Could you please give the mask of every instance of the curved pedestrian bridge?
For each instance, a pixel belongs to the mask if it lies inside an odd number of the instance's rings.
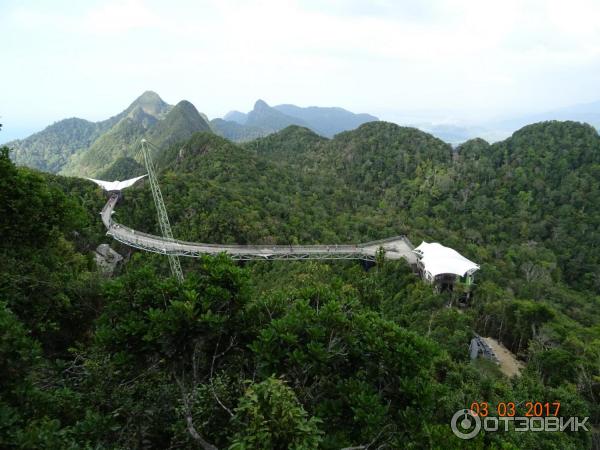
[[[102,220],[107,230],[107,234],[123,244],[143,250],[167,255],[197,257],[207,254],[227,253],[233,260],[292,260],[315,259],[331,260],[336,259],[348,259],[374,261],[379,248],[384,248],[386,259],[404,259],[410,264],[416,264],[417,259],[412,245],[406,236],[396,236],[381,240],[359,244],[337,245],[228,245],[187,242],[144,233],[127,227],[112,220],[112,215],[120,197],[118,193],[112,193],[109,198],[101,213]]]

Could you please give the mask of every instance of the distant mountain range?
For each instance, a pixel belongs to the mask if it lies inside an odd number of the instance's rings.
[[[50,172],[68,175],[91,176],[106,170],[120,157],[134,157],[139,147],[139,142],[142,137],[146,137],[157,146],[165,146],[190,137],[194,132],[210,130],[210,126],[191,103],[183,100],[174,106],[167,104],[155,92],[147,91],[135,100],[130,106],[120,113],[104,121],[94,122],[76,118],[62,120],[27,138],[6,143],[13,151],[13,157],[17,164],[31,167]]]
[[[234,111],[226,115],[224,119],[215,119],[210,121],[189,102],[184,100],[173,106],[165,103],[156,92],[146,91],[122,112],[104,121],[93,122],[77,118],[64,119],[24,139],[6,143],[13,150],[12,156],[16,163],[49,172],[66,175],[89,176],[108,175],[120,172],[111,166],[120,158],[122,166],[131,167],[139,158],[138,151],[140,138],[146,138],[157,147],[163,148],[188,139],[194,132],[209,131],[236,142],[244,142],[276,132],[292,125],[306,127],[324,136],[330,137],[340,132],[353,129],[366,122],[379,120],[375,117],[367,114],[355,114],[340,108],[324,108],[316,107],[302,108],[292,105],[282,105],[271,107],[261,100],[257,100],[253,110],[246,114]]]
[[[319,107],[313,106],[304,108],[289,104],[283,104],[272,107],[262,100],[258,100],[255,104],[253,110],[247,113],[232,111],[226,114],[224,118],[211,121],[211,125],[216,133],[231,140],[239,142],[255,139],[283,129],[291,125],[295,125],[305,127],[325,137],[332,137],[341,132],[354,129],[365,123],[380,120],[376,117],[368,114],[356,114],[341,108],[333,107]]]
[[[223,117],[210,120],[185,99],[173,106],[165,102],[155,92],[146,91],[121,113],[102,121],[94,122],[78,118],[70,118],[59,121],[24,139],[11,141],[6,144],[13,150],[12,157],[16,163],[49,172],[67,175],[92,176],[119,174],[121,166],[129,168],[139,160],[139,142],[143,137],[161,148],[186,140],[194,133],[200,131],[209,131],[235,142],[245,142],[269,135],[293,125],[306,128],[323,137],[330,138],[339,133],[355,129],[367,122],[379,121],[377,117],[367,114],[356,114],[341,108],[333,107],[300,107],[289,104],[270,106],[263,100],[258,100],[250,112],[231,111]],[[507,138],[516,130],[530,123],[552,120],[572,120],[588,123],[600,130],[600,101],[523,117],[492,121],[475,126],[464,126],[434,123],[412,123],[415,127],[427,132],[448,143],[458,144],[478,136],[492,142]],[[111,165],[120,158],[124,160],[115,169]]]

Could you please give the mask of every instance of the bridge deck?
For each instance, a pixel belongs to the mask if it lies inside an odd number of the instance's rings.
[[[165,238],[140,232],[122,225],[112,220],[112,214],[119,199],[118,194],[112,194],[101,212],[102,221],[107,229],[107,234],[127,245],[144,250],[167,255],[173,255],[197,257],[206,254],[216,254],[224,252],[237,260],[301,259],[354,259],[374,261],[379,248],[384,247],[386,259],[397,259],[404,258],[410,264],[416,264],[416,255],[412,252],[413,246],[405,236],[398,236],[362,244],[350,245],[228,245],[197,243]]]

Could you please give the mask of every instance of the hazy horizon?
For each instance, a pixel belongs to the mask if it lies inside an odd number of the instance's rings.
[[[491,5],[473,1],[434,0],[426,5],[392,1],[253,1],[249,2],[185,1],[165,3],[147,0],[28,3],[7,0],[0,7],[0,23],[5,34],[0,115],[3,125],[0,142],[23,137],[62,119],[76,116],[96,122],[121,111],[145,90],[153,90],[170,104],[186,98],[212,119],[233,110],[248,112],[259,97],[271,105],[289,103],[301,106],[338,106],[357,113],[370,113],[382,119],[407,125],[421,117],[424,122],[476,125],[482,121],[533,114],[598,101],[597,76],[600,71],[600,3],[587,0],[565,3],[557,1],[510,1]]]

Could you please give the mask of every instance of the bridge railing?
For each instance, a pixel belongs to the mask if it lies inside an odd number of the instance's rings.
[[[115,206],[119,199],[118,194],[112,194],[102,210],[101,214],[108,233],[121,242],[142,249],[165,254],[196,256],[206,253],[218,253],[225,252],[238,259],[246,259],[279,257],[297,259],[312,255],[326,259],[330,258],[363,259],[373,260],[374,256],[373,248],[397,241],[403,241],[411,251],[412,245],[406,236],[402,235],[359,244],[299,245],[284,244],[272,245],[265,244],[261,245],[213,244],[191,242],[144,233],[123,225],[113,220],[112,215]]]
[[[191,250],[195,249],[199,250],[205,248],[212,249],[216,252],[221,251],[227,251],[235,253],[253,252],[280,253],[362,253],[363,249],[362,246],[352,245],[305,245],[301,246],[295,245],[248,245],[196,243],[192,242],[166,238],[138,231],[113,221],[110,228],[111,234],[120,236],[122,240],[124,240],[139,244],[150,244],[154,243],[159,247],[165,244],[173,249],[175,247],[187,248]]]
[[[359,244],[360,247],[369,247],[378,245],[382,245],[393,242],[400,241],[404,241],[409,247],[412,250],[414,247],[406,235],[400,235],[392,237],[371,241]]]

